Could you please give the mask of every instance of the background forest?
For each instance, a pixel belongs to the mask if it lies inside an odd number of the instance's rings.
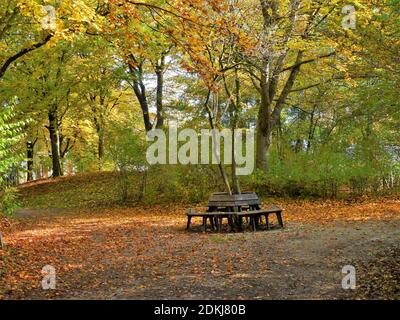
[[[202,202],[213,192],[225,189],[216,166],[195,165],[149,166],[146,161],[146,133],[153,128],[210,128],[210,123],[217,128],[254,128],[256,132],[256,170],[252,176],[240,177],[242,190],[256,190],[262,195],[301,197],[351,197],[369,194],[397,192],[400,187],[400,75],[398,66],[400,49],[400,0],[323,1],[319,0],[249,1],[224,0],[128,1],[113,0],[105,1],[85,0],[41,1],[2,0],[0,6],[0,182],[3,213],[10,213],[18,201],[15,185],[28,181],[86,173],[90,188],[85,204],[98,201],[117,202]]]

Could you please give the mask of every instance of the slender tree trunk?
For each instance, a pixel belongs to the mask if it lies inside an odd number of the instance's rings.
[[[221,159],[218,159],[218,165],[224,184],[229,195],[232,195],[232,191],[227,174],[223,165]],[[215,127],[213,118],[213,114],[208,104],[211,96],[211,91],[209,91],[208,94],[206,101],[204,105],[206,110],[208,114],[208,117],[211,130],[214,132]],[[216,141],[216,137],[213,137],[214,141]],[[215,151],[212,147],[214,153],[216,153],[216,149]]]
[[[49,122],[49,126],[48,128],[50,137],[51,145],[52,164],[53,166],[53,177],[57,177],[62,176],[61,164],[60,159],[60,153],[59,140],[57,112],[53,110],[51,110],[48,114]]]
[[[315,115],[316,105],[314,105],[312,111],[310,115],[310,124],[308,134],[307,147],[306,152],[307,150],[307,154],[311,149],[312,140],[314,139],[314,136],[316,124],[314,121]]]
[[[162,128],[164,124],[163,105],[163,97],[164,79],[165,57],[166,56],[162,56],[160,60],[160,63],[156,66],[155,70],[157,78],[157,88],[156,99],[157,117],[156,128],[158,129]]]
[[[153,126],[150,119],[149,108],[147,98],[146,88],[143,79],[143,65],[144,61],[138,63],[136,59],[133,55],[129,55],[132,61],[132,64],[129,64],[129,69],[132,76],[132,86],[139,103],[142,110],[144,124],[146,132],[151,131]]]
[[[104,144],[105,136],[104,132],[105,128],[105,116],[104,114],[106,109],[105,102],[105,98],[100,96],[100,109],[97,108],[96,100],[96,96],[94,95],[90,97],[92,113],[93,113],[93,121],[96,132],[98,139],[97,150],[98,168],[100,172],[103,166],[104,150]]]
[[[283,162],[285,156],[284,153],[284,142],[282,126],[281,115],[278,120],[276,128],[277,140],[277,145],[278,157],[281,163],[282,162]]]
[[[260,83],[260,87],[261,103],[259,108],[258,117],[256,137],[256,168],[263,171],[268,171],[268,150],[271,143],[272,136],[271,127],[271,110],[270,83],[268,79],[266,74],[263,73],[261,77]],[[267,73],[269,68],[267,62],[264,68],[266,70],[265,73]]]
[[[149,109],[146,97],[141,95],[135,90],[135,92],[142,110],[143,116],[144,125],[147,132],[152,130],[152,124],[150,118]]]
[[[100,171],[102,169],[104,154],[104,134],[103,130],[100,130],[98,133],[98,153],[99,167]]]
[[[235,130],[236,130],[239,118],[239,114],[241,105],[240,90],[240,81],[237,68],[235,68],[235,91],[236,101],[231,101],[232,109],[232,115],[231,113],[232,124],[231,128],[232,132],[232,182],[233,190],[234,194],[241,194],[240,183],[236,171],[237,166],[235,156],[236,151],[235,146]]]
[[[144,170],[142,178],[141,188],[140,189],[140,193],[138,199],[139,202],[143,200],[145,196],[147,180],[147,170]]]
[[[104,141],[105,139],[103,126],[100,122],[98,118],[95,115],[94,120],[95,126],[98,139],[97,150],[98,166],[100,172],[102,170],[104,154]]]
[[[236,172],[237,166],[235,158],[235,128],[233,128],[232,131],[232,171],[231,173],[232,177],[233,193],[236,194],[241,194],[241,191],[239,181]]]
[[[27,144],[27,181],[32,181],[33,179],[34,161],[34,147],[35,143],[30,141],[28,141]]]

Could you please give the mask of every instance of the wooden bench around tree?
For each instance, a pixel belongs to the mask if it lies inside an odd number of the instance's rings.
[[[251,210],[247,211],[227,212],[215,211],[217,212],[197,212],[193,209],[188,210],[187,215],[188,220],[187,223],[187,229],[190,229],[192,218],[197,217],[202,219],[202,226],[205,233],[207,226],[207,221],[208,219],[213,230],[221,231],[222,222],[225,217],[228,221],[228,224],[232,226],[236,224],[241,229],[243,225],[243,218],[250,219],[250,226],[254,232],[263,223],[262,218],[265,217],[265,225],[268,231],[270,229],[269,218],[269,214],[276,214],[277,219],[280,226],[282,229],[284,226],[282,216],[282,209],[277,206],[273,205],[265,209]]]

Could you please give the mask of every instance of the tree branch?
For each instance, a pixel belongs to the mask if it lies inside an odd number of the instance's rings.
[[[282,69],[280,73],[295,69],[301,66],[302,65],[314,62],[320,59],[330,57],[337,54],[336,53],[335,51],[330,53],[318,56],[319,57],[312,58],[297,62],[293,65]]]
[[[0,79],[2,78],[9,67],[12,63],[21,57],[32,51],[37,49],[43,46],[50,41],[53,36],[53,34],[48,34],[43,41],[35,44],[30,47],[26,48],[23,49],[14,55],[8,58],[1,67],[0,70]]]

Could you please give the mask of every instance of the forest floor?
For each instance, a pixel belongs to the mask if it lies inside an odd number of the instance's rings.
[[[366,200],[358,202],[332,201],[294,201],[276,200],[284,209],[285,229],[253,232],[231,233],[203,233],[197,228],[189,232],[185,231],[185,206],[157,206],[103,209],[20,209],[14,219],[0,219],[0,229],[4,236],[5,247],[0,250],[0,299],[227,299],[400,299],[400,198]],[[56,269],[56,290],[43,290],[41,286],[42,275],[40,270],[48,264]],[[357,286],[356,290],[344,290],[341,285],[344,275],[341,271],[344,265],[355,265]]]

